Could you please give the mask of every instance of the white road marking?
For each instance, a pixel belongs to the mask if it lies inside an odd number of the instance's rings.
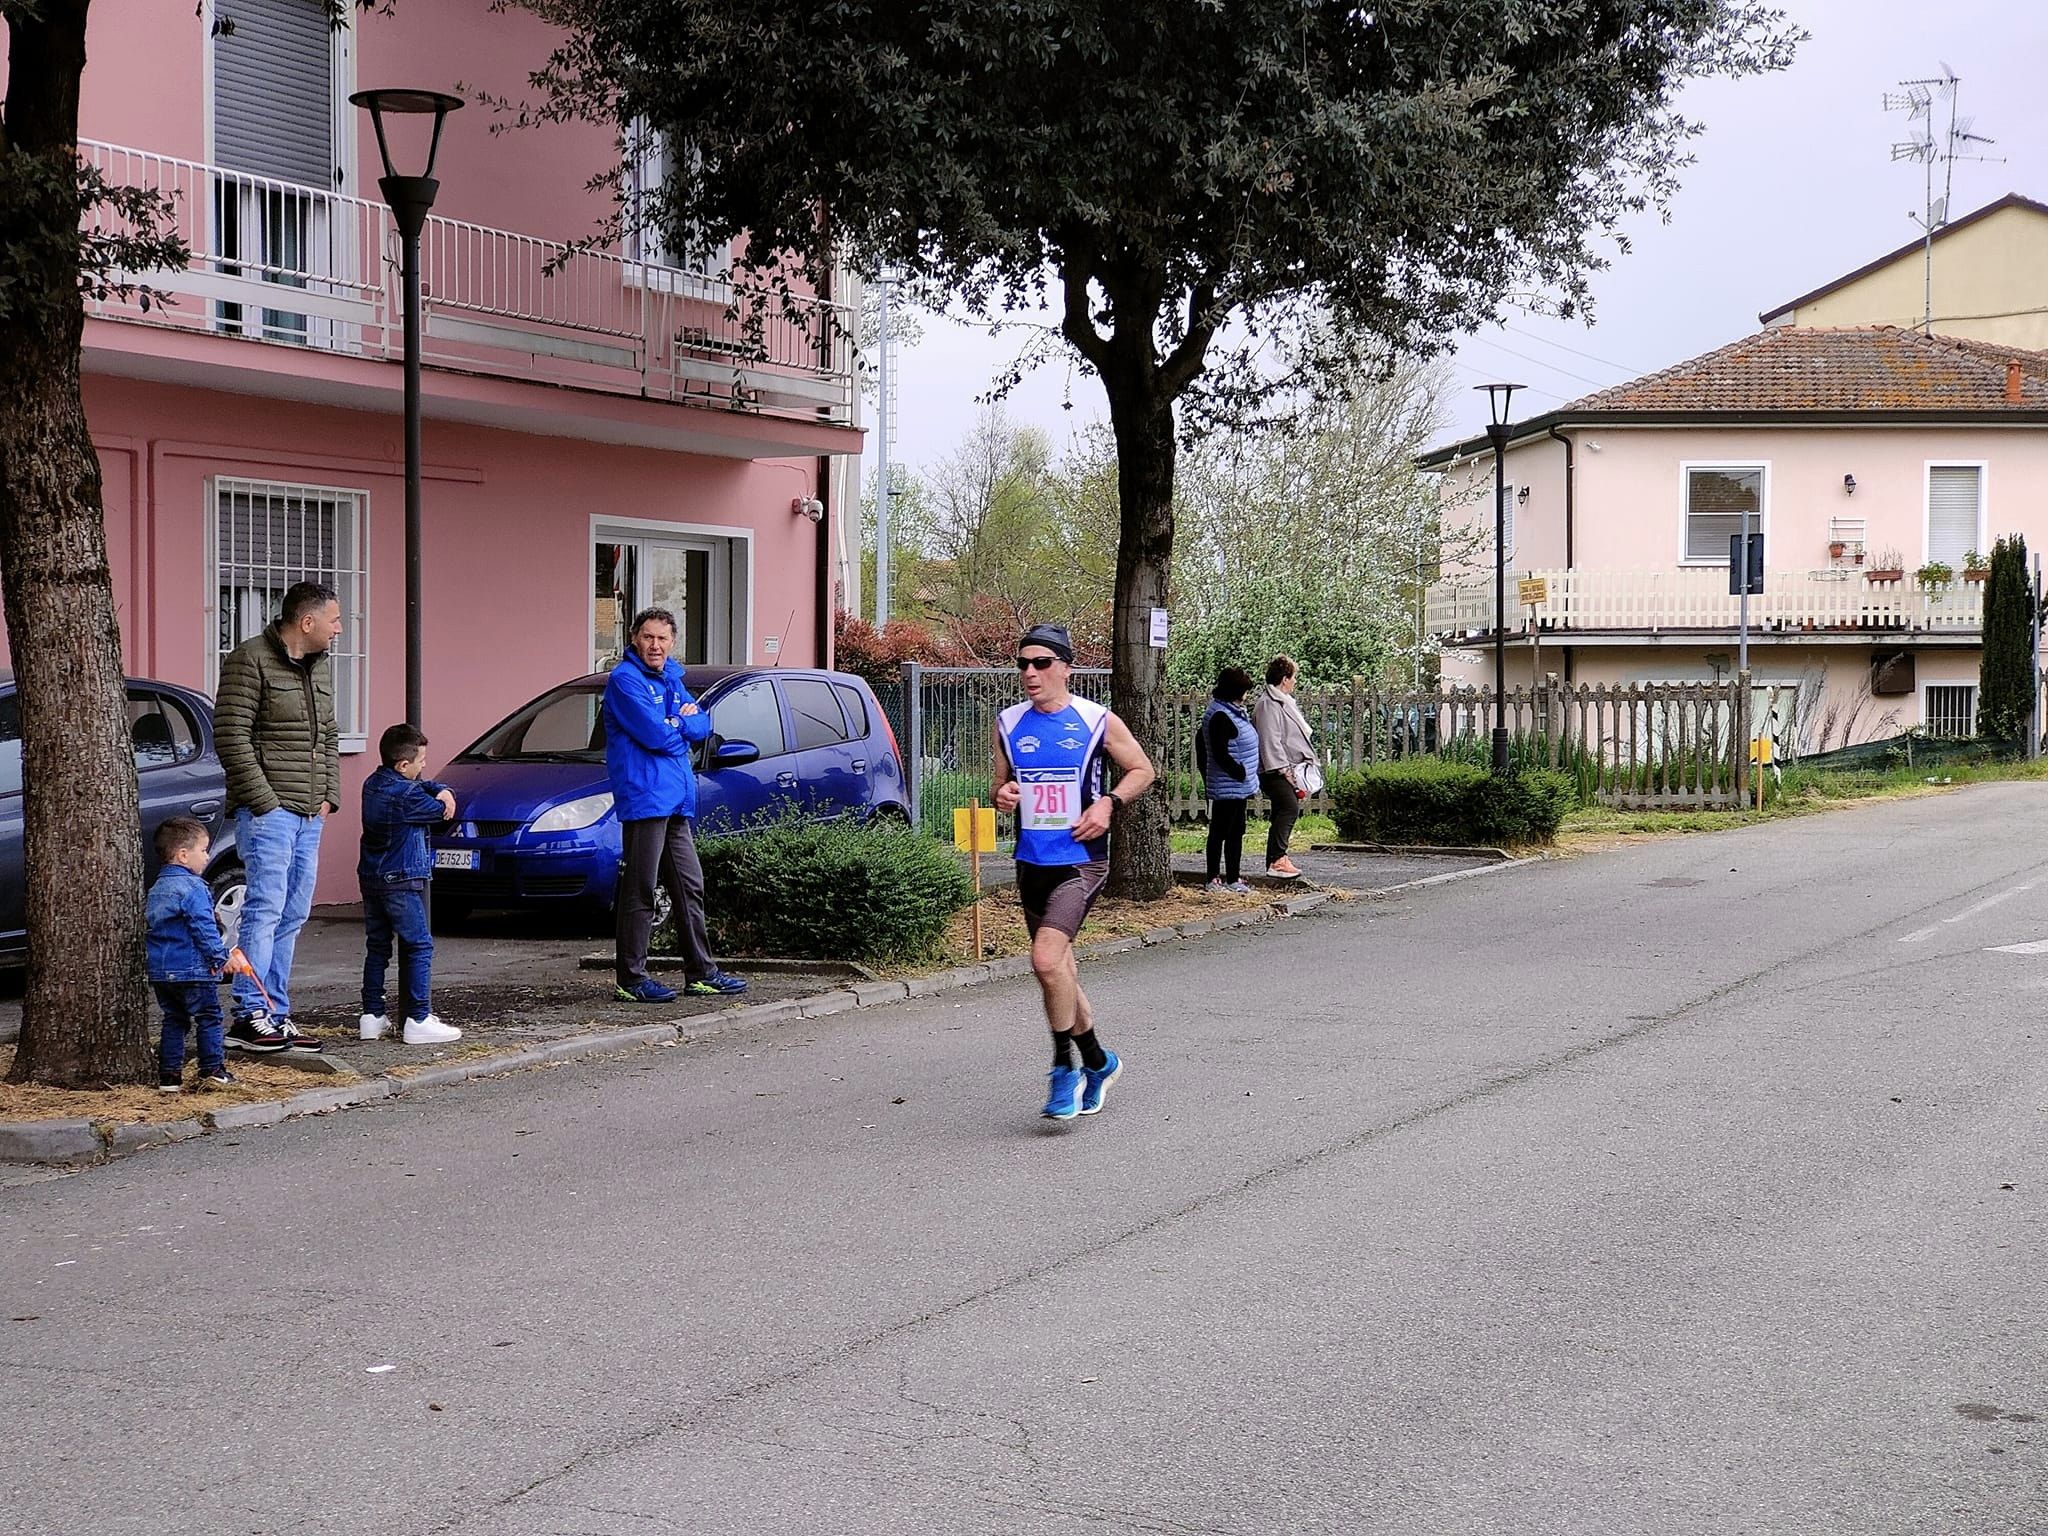
[[[1989,946],[1986,951],[2021,955],[2035,955],[2048,954],[2048,939],[2002,946]]]
[[[1961,922],[2032,888],[2040,882],[2029,882],[1989,897],[1935,924],[1902,936],[1899,942],[1908,944],[1921,942],[1938,933],[1941,927]]]

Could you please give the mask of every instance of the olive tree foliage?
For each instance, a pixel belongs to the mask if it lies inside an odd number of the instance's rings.
[[[1300,382],[1431,350],[1517,289],[1549,289],[1569,312],[1622,218],[1669,197],[1691,132],[1672,99],[1685,80],[1782,67],[1796,38],[1762,0],[1050,0],[828,0],[505,0],[560,27],[565,39],[537,75],[529,116],[647,124],[693,147],[643,213],[687,241],[747,237],[740,277],[773,289],[794,259],[817,273],[840,251],[868,271],[888,263],[983,315],[1050,305],[1065,341],[1103,382],[1118,454],[1120,532],[1115,590],[1114,707],[1155,752],[1166,728],[1163,657],[1148,645],[1148,610],[1165,603],[1174,543],[1174,470],[1181,433],[1257,421]],[[1122,815],[1111,884],[1125,895],[1160,895],[1170,885],[1165,808],[1150,796]]]

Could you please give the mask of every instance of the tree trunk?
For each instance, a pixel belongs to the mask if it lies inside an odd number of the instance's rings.
[[[1151,610],[1166,607],[1174,534],[1173,484],[1177,447],[1173,405],[1150,380],[1116,380],[1104,373],[1117,449],[1120,516],[1112,634],[1112,706],[1156,765],[1169,763],[1166,736],[1169,725],[1165,681],[1166,650],[1151,646]],[[1112,845],[1108,893],[1125,899],[1157,900],[1172,886],[1167,785],[1162,784],[1119,815]]]
[[[119,635],[107,558],[100,472],[79,393],[83,309],[78,287],[76,139],[79,82],[84,63],[85,0],[50,0],[39,19],[12,21],[4,140],[0,140],[0,249],[35,255],[21,264],[31,280],[0,306],[0,583],[20,704],[29,963],[21,1033],[9,1079],[76,1088],[147,1080],[153,1068],[144,966],[137,780],[128,736]]]

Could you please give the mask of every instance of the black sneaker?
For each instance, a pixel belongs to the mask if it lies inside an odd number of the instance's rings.
[[[236,1019],[226,1032],[226,1044],[229,1048],[256,1054],[280,1053],[289,1047],[290,1041],[268,1014],[257,1013]]]
[[[224,1067],[211,1072],[202,1070],[194,1085],[195,1090],[216,1090],[235,1086],[237,1079]]]
[[[176,1094],[182,1092],[182,1078],[180,1074],[160,1073],[158,1088],[159,1092],[169,1094]]]
[[[316,1037],[303,1033],[289,1015],[278,1015],[274,1021],[287,1042],[286,1049],[296,1053],[308,1054],[321,1052],[323,1048],[320,1040]]]

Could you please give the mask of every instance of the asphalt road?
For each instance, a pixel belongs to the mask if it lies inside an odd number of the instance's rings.
[[[2048,1001],[2048,790],[2015,784],[1507,870],[1248,933],[1122,955],[1090,969],[1102,1034],[1131,1064],[1102,1116],[1050,1134],[1036,1118],[1043,1033],[1022,983],[488,1084],[0,1186],[0,1529],[25,1532],[850,1533],[1969,1533],[2048,1531],[2048,1146],[2041,1010]]]

